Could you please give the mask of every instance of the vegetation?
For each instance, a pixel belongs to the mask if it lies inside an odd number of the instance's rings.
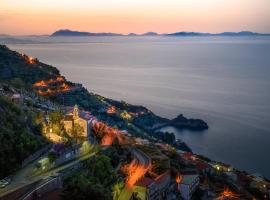
[[[15,171],[18,167],[19,168],[22,162],[25,158],[39,149],[45,143],[39,139],[36,135],[40,133],[39,125],[35,122],[34,117],[34,113],[27,109],[21,110],[23,109],[16,105],[9,99],[4,97],[0,97],[0,113],[1,111],[0,120],[0,174],[0,178],[8,175]]]
[[[97,200],[103,200],[112,199],[112,190],[114,183],[116,179],[116,175],[110,162],[110,158],[101,154],[99,154],[86,161],[82,169],[77,173],[65,180],[64,185],[62,196],[64,200],[82,200],[86,199]]]
[[[22,55],[14,51],[9,50],[6,46],[0,45],[0,80],[7,82],[15,87],[20,88],[24,87],[25,88],[31,88],[32,84],[42,79],[47,79],[54,78],[59,75],[59,70],[54,67],[47,65],[36,60],[33,62],[29,62],[29,57],[25,55]]]
[[[151,135],[159,140],[160,140],[168,144],[174,145],[173,144],[175,143],[175,137],[174,133],[166,132],[157,132],[150,134]]]

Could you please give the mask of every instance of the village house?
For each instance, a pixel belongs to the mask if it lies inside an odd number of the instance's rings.
[[[136,197],[142,198],[140,199],[155,200],[160,200],[165,199],[166,196],[171,182],[171,176],[169,171],[168,171],[153,179],[145,177],[141,178],[135,185],[133,191],[133,193],[139,195]]]
[[[15,103],[22,103],[23,101],[23,96],[22,98],[21,94],[17,93],[15,93],[11,96],[11,100]]]
[[[182,176],[182,180],[180,184],[178,185],[178,189],[181,193],[181,195],[184,200],[188,200],[192,198],[194,192],[195,192],[199,185],[199,176],[195,174],[193,175],[184,175]]]
[[[80,110],[76,104],[73,108],[68,109],[68,110],[65,115],[63,120],[64,126],[65,129],[70,136],[72,136],[75,126],[77,126],[81,127],[82,131],[82,137],[88,138],[90,136],[91,128],[92,123],[95,121],[95,117],[94,117],[87,111]]]

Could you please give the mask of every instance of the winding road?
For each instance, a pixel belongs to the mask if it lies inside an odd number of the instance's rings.
[[[144,176],[147,171],[151,168],[151,160],[149,157],[139,150],[133,147],[131,151],[134,157],[134,159],[128,167],[130,171],[131,170],[132,170],[128,175],[125,187],[121,192],[119,196],[118,200],[128,200],[131,198],[133,190],[133,187],[136,182],[137,181]]]
[[[91,152],[87,154],[69,162],[56,168],[54,168],[48,171],[38,175],[32,177],[32,173],[35,168],[37,161],[30,164],[20,170],[16,173],[12,179],[12,180],[11,184],[4,188],[0,189],[0,199],[5,196],[22,188],[25,186],[29,185],[38,181],[46,180],[47,179],[51,176],[56,174],[61,171],[74,165],[82,161],[87,159],[92,156],[96,154],[92,152]]]

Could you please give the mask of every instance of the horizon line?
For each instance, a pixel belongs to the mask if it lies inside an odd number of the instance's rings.
[[[17,34],[0,33],[0,36],[6,35],[9,36],[50,36],[54,33],[58,31],[67,31],[78,32],[91,33],[98,34],[103,33],[120,34],[124,36],[128,36],[129,34],[133,34],[140,35],[148,33],[155,33],[159,35],[163,35],[170,34],[179,33],[183,32],[188,33],[195,33],[208,34],[212,34],[231,33],[235,33],[248,32],[260,34],[270,34],[270,32],[258,32],[249,30],[231,31],[212,32],[196,31],[188,31],[184,30],[172,32],[161,33],[153,31],[147,31],[138,33],[138,32],[119,33],[119,32],[104,31],[96,32],[80,30],[68,29],[59,29],[55,31],[50,33],[38,34],[22,34],[24,35]]]

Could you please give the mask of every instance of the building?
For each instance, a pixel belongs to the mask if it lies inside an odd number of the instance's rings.
[[[251,181],[250,185],[252,188],[256,188],[262,192],[265,193],[267,193],[267,190],[270,189],[270,185],[264,178],[261,174],[255,173],[253,174],[252,174],[248,177],[250,177],[252,181]]]
[[[178,190],[180,190],[182,198],[185,200],[187,200],[191,199],[194,192],[195,192],[199,185],[199,176],[197,175],[183,175],[182,178],[182,180],[180,184],[178,184]]]
[[[22,103],[23,101],[23,100],[22,96],[18,93],[14,93],[11,97],[11,100],[16,103]]]
[[[166,199],[166,197],[168,190],[170,186],[171,180],[171,176],[169,171],[168,171],[153,179],[145,177],[142,178],[134,185],[133,194],[136,194],[138,198],[148,200],[161,200]]]
[[[214,162],[215,163],[210,163],[210,164],[216,171],[223,172],[230,172],[234,170],[232,166],[222,163],[218,163]]]
[[[76,104],[73,108],[69,109],[64,117],[63,121],[64,127],[67,133],[71,136],[72,136],[76,127],[80,127],[82,132],[82,137],[84,137],[86,138],[90,136],[91,128],[92,123],[96,120],[95,119],[90,113],[90,112],[80,110]]]

